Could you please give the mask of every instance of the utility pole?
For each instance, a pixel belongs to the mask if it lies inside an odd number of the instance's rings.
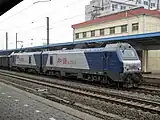
[[[152,8],[151,7],[151,0],[149,0],[148,9]]]
[[[6,50],[8,50],[8,32],[6,32]]]
[[[92,19],[94,19],[99,15],[101,14],[99,13],[98,13],[101,9],[103,12],[104,8],[104,0],[101,0],[101,4],[103,5],[99,6],[93,6],[95,5],[91,6],[95,8],[92,12],[91,17],[92,15]],[[94,14],[94,12],[95,12],[95,13]]]
[[[102,6],[101,10],[104,10],[104,1],[102,0]]]
[[[17,48],[17,41],[18,43],[17,37],[18,33],[16,33],[16,50]]]
[[[23,43],[23,41],[18,41],[18,33],[16,33],[16,50],[18,48],[17,44],[19,43]]]
[[[157,10],[159,10],[160,2],[160,0],[157,0]]]
[[[49,17],[47,17],[47,47],[49,44]]]

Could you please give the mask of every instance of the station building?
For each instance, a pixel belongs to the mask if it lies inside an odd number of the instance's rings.
[[[125,36],[141,34],[147,33],[160,32],[160,11],[144,9],[143,7],[139,7],[141,8],[136,8],[116,13],[115,13],[101,17],[95,19],[72,25],[73,31],[73,40],[76,41],[83,41],[93,39],[103,38],[107,38],[121,36]],[[142,57],[141,57],[143,65],[143,67],[142,65],[143,71],[147,72],[160,73],[160,50],[154,50],[148,51],[144,50],[146,51],[142,51]],[[146,57],[145,58],[145,59],[142,58]]]

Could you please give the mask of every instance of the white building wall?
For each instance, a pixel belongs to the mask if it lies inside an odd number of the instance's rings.
[[[156,32],[160,31],[160,16],[159,18],[151,17],[153,16],[148,16],[148,20],[147,18],[146,21],[147,26],[145,28],[145,32]]]
[[[85,10],[85,20],[87,21],[93,19],[94,19],[94,14],[97,17],[103,16],[109,14],[125,10],[130,9],[136,7],[142,7],[142,5],[145,9],[149,9],[153,10],[157,9],[158,1],[159,0],[131,0],[133,1],[129,0],[103,0],[103,5],[104,9],[103,10],[97,9],[97,12],[96,10],[95,12],[96,8],[92,6],[102,7],[102,0],[92,0],[89,5],[86,5]],[[114,9],[114,12],[112,7],[115,5],[117,5],[117,8]],[[124,9],[121,9],[121,7],[122,5]],[[160,7],[160,2],[159,5]]]
[[[96,38],[98,36],[100,36],[100,31],[99,30],[95,30],[95,34]]]
[[[151,50],[149,51],[148,52],[148,70],[146,71],[150,71],[154,73],[160,73],[160,63],[159,65],[160,61],[160,50]]]

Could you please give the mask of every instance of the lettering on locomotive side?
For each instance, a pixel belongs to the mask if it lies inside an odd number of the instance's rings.
[[[58,58],[57,63],[66,64],[76,64],[76,60],[69,60],[66,58]]]
[[[63,62],[62,61],[62,59],[60,58],[58,58],[57,63]]]
[[[25,61],[23,60],[25,59],[18,56],[17,57],[17,61],[21,62]]]
[[[67,64],[67,58],[63,58],[63,64]]]
[[[24,61],[24,58],[19,58],[19,61]]]

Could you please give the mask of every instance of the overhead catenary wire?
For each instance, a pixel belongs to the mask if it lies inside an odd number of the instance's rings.
[[[42,1],[38,1],[36,2],[35,2],[29,5],[23,9],[10,16],[6,18],[2,21],[0,21],[0,24],[6,21],[19,14],[20,13],[21,13],[27,10],[35,4],[40,2]],[[70,3],[62,8],[61,9],[70,7],[71,6],[77,3],[84,1],[85,0],[78,1],[80,0],[78,0],[74,1],[75,2]],[[35,20],[32,21],[35,23],[37,23],[37,21],[41,21],[43,20],[41,19],[45,17],[40,17]],[[30,22],[26,24],[21,26],[15,27],[16,28],[22,28],[26,25],[28,25],[32,23]],[[6,28],[4,29],[0,29],[0,31],[7,31],[5,30],[9,29],[11,28]],[[32,29],[35,29],[40,27],[40,28],[43,26],[38,26]],[[45,2],[52,1],[50,0],[46,1],[43,2]]]
[[[83,13],[81,14],[80,14],[73,16],[63,19],[56,21],[50,24],[52,25],[56,24],[70,20],[81,16],[84,16],[84,13]],[[46,28],[46,25],[42,25],[38,26],[27,30],[31,30],[39,28]],[[53,27],[50,27],[50,29],[53,29]],[[25,31],[26,31],[26,30],[25,29]]]
[[[56,21],[50,24],[52,25],[56,24],[70,20],[81,16],[84,16],[84,13],[80,14],[69,17]],[[34,28],[28,29],[30,30],[40,28],[45,28],[47,26],[43,25],[40,25],[42,26],[38,26]],[[127,11],[125,12],[128,14],[130,14],[137,17],[139,16],[136,16],[136,14],[131,13]],[[55,27],[55,26],[51,27],[49,28],[52,29]],[[124,2],[130,1],[131,0],[128,0]],[[90,14],[89,12],[88,14]]]
[[[73,19],[80,16],[84,16],[84,14],[80,14],[78,15],[72,16],[58,21],[51,23],[51,25],[59,23],[65,21],[72,19]],[[25,8],[18,12],[9,17],[10,18],[11,18],[20,13],[30,8],[31,7],[35,4],[39,2],[38,0],[37,2],[35,2]],[[63,7],[64,8],[66,8],[80,2],[81,1],[77,0]],[[45,25],[42,26],[41,24],[40,26],[38,26],[34,28],[28,29],[30,30],[34,29],[41,28],[45,27]],[[18,27],[20,26],[16,27],[14,28],[20,28],[24,27],[23,24],[22,26]],[[3,31],[7,29],[5,29],[1,29],[0,31]],[[128,1],[124,1],[127,2],[132,0],[126,0]],[[51,1],[52,0],[49,0],[45,2]],[[5,20],[1,22],[0,23],[1,23],[5,21]],[[36,21],[34,20],[34,22],[38,22]],[[42,19],[37,20],[39,21]],[[80,0],[82,1],[84,0]],[[89,12],[88,14],[90,14]],[[85,15],[87,15],[86,13]],[[31,24],[30,22],[29,24]]]
[[[18,12],[9,17],[4,20],[0,22],[0,25],[3,21],[4,23],[6,19],[7,21],[8,19],[13,17],[18,14],[28,9],[34,5],[35,4],[41,1],[36,1],[38,2],[35,2],[25,8]],[[57,23],[65,21],[71,19],[75,18],[77,16],[77,17],[80,16],[81,16],[85,14],[80,14],[79,15],[74,15],[76,16],[74,17],[75,16],[69,17],[71,18],[66,18],[62,20],[61,20],[51,23],[51,26],[53,24],[57,24]],[[80,2],[78,1],[80,0],[77,0],[63,7],[64,8],[66,8],[73,5]],[[41,26],[43,25],[39,26],[38,26],[32,29],[34,29],[44,27],[46,26]],[[131,1],[132,0],[126,0],[128,1],[124,1],[124,3]],[[25,26],[22,26],[18,27],[20,26],[14,28],[21,28]],[[0,31],[3,31],[7,29],[5,29],[0,29]],[[52,1],[50,0],[46,1],[43,2],[45,2]],[[93,9],[92,13],[94,11]],[[131,14],[133,13],[128,13]],[[86,15],[87,15],[86,13],[85,16]],[[41,20],[40,18],[39,20]],[[35,22],[37,22],[36,20]]]
[[[38,3],[43,2],[48,2],[52,0],[46,0],[40,1],[41,0],[34,2],[23,9],[10,16],[6,18],[2,21],[0,21],[0,24],[6,21],[7,20],[8,20],[13,17],[19,14],[20,13],[21,13],[27,10],[31,7]]]
[[[8,20],[22,12],[29,9],[29,8],[33,6],[33,4],[32,4],[28,6],[14,14],[6,18],[2,21],[0,21],[0,24]]]
[[[23,9],[10,16],[6,18],[2,21],[0,21],[0,24],[6,21],[7,20],[8,20],[13,17],[19,14],[20,13],[21,13],[27,10],[31,7],[35,5],[36,3],[43,2],[48,2],[52,0],[44,1],[46,0],[42,1],[38,1],[33,3],[29,5]],[[80,0],[77,0],[63,7],[64,8],[66,8],[80,2],[84,0],[78,1]],[[124,1],[127,2],[132,0],[126,0],[128,1]]]
[[[32,4],[36,4],[42,2],[48,2],[52,0],[42,0],[44,1],[40,0],[42,1],[37,1]]]

